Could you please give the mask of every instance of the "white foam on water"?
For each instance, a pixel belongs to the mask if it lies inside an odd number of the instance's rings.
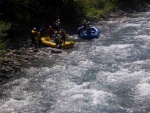
[[[30,67],[28,70],[27,68],[22,70],[23,71],[30,75],[37,75],[35,74],[39,73],[39,68],[34,67]]]
[[[150,36],[148,35],[139,35],[134,38],[138,39],[138,38],[143,40],[143,41],[147,40],[147,42],[150,38]]]
[[[114,50],[118,49],[117,48],[121,49],[125,49],[129,47],[132,47],[134,45],[132,44],[116,44],[114,45],[110,45],[110,48]]]
[[[150,36],[148,35],[139,35],[135,37],[136,40],[144,43],[142,46],[145,46],[150,47]]]
[[[134,90],[135,96],[134,94],[135,106],[136,108],[145,110],[150,108],[149,104],[150,106],[150,100],[149,102],[150,98],[150,89],[149,91],[150,87],[150,76],[149,78],[150,75],[149,73],[149,76],[144,78],[145,77],[141,78],[141,82],[139,82],[139,85],[138,83]]]
[[[86,54],[84,52],[80,51],[73,51],[73,53],[72,51],[68,57],[67,55],[67,59],[72,59],[74,62],[74,60],[78,62],[79,61],[81,61],[85,59],[86,58]]]
[[[16,111],[17,113],[17,109],[21,109],[21,107],[26,105],[29,104],[29,101],[26,100],[28,100],[28,96],[27,92],[23,90],[24,86],[26,86],[28,84],[29,80],[28,79],[20,78],[22,79],[18,79],[8,83],[9,84],[6,84],[7,87],[11,87],[9,86],[13,87],[9,90],[6,90],[5,93],[10,95],[10,98],[6,101],[3,103],[2,104],[0,107],[0,111],[8,112],[12,112],[11,113]],[[17,86],[14,84],[18,84]]]
[[[91,61],[87,59],[83,60],[85,61],[80,61],[79,64],[80,67],[83,68],[90,68],[94,67],[94,63]]]
[[[108,105],[107,102],[113,98],[115,98],[114,95],[108,92],[102,90],[92,89],[94,88],[90,89],[87,87],[92,83],[88,82],[84,83],[80,85],[77,85],[73,83],[66,82],[65,84],[68,86],[71,86],[66,89],[67,90],[62,90],[61,95],[61,99],[58,100],[57,104],[54,105],[53,108],[58,110],[55,111],[58,112],[64,112],[68,111],[81,112],[84,107],[87,106],[92,107],[96,106],[101,105],[107,106]]]
[[[93,51],[91,51],[91,53],[95,54],[93,53],[97,54],[101,54],[102,55],[105,53],[112,53],[116,51],[119,52],[120,52],[124,53],[122,52],[126,51],[134,46],[133,44],[114,44],[116,45],[104,46],[93,46]],[[124,51],[122,51],[123,49]],[[103,54],[102,54],[102,53],[103,53]]]
[[[110,97],[113,100],[116,97],[112,94],[104,91],[97,91],[97,90],[92,90],[92,92],[93,94],[92,95],[93,97],[92,98],[93,98],[93,102],[92,103],[93,103],[93,105],[105,105],[108,106],[108,104],[107,101],[109,100]],[[113,99],[112,98],[113,98]]]
[[[4,105],[0,106],[0,111],[2,111],[2,113],[8,113],[6,112],[14,113],[18,113],[18,109],[19,110],[19,112],[23,105],[24,106],[28,104],[29,103],[25,100],[15,100],[11,98],[6,102],[2,104]]]
[[[141,27],[141,23],[137,24],[130,23],[126,24],[121,24],[121,28],[132,27],[138,28]]]
[[[89,53],[91,54],[95,57],[100,58],[98,59],[103,59],[102,61],[103,62],[107,61],[105,60],[104,59],[108,59],[112,61],[116,59],[124,59],[131,55],[132,51],[132,50],[134,46],[133,44],[115,44],[117,45],[104,46],[100,46],[102,47],[98,46],[94,48],[96,49],[92,49],[94,50]]]
[[[150,87],[150,83],[140,83],[142,84],[138,84],[136,88],[137,88],[138,91],[136,91],[140,94],[138,95],[141,99],[141,97],[145,98],[149,98],[150,100],[150,89],[149,91]]]
[[[76,101],[80,100],[79,101],[84,98],[84,95],[82,94],[76,94],[71,97],[73,100],[78,100]]]

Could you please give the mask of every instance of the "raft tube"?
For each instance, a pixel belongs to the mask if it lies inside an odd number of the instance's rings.
[[[79,35],[78,36],[79,38],[84,39],[89,39],[98,38],[100,33],[100,29],[99,31],[96,27],[92,26],[91,29],[91,34],[87,34],[87,30],[85,30]]]
[[[48,37],[42,37],[41,40],[42,44],[43,44],[50,47],[54,48],[58,48],[58,47],[52,38]],[[72,41],[65,41],[65,43],[63,43],[60,45],[62,49],[63,48],[72,48],[74,46],[74,42]]]

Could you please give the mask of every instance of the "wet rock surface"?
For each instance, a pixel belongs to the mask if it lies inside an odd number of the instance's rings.
[[[44,47],[43,45],[43,47],[36,49],[35,49],[31,47],[23,47],[16,49],[18,48],[12,49],[8,49],[6,53],[7,54],[2,55],[0,58],[0,81],[7,79],[9,79],[11,74],[11,73],[15,73],[19,71],[21,71],[23,65],[30,63],[33,60],[38,60],[42,58],[44,57],[42,56],[46,56],[46,54],[43,53],[45,52],[41,52],[47,49],[49,51],[51,51],[47,55],[52,54],[55,54],[62,53],[62,50],[52,48],[48,47]]]
[[[3,79],[7,79],[10,77],[6,76],[11,73],[14,73],[21,70],[21,67],[23,63],[26,63],[35,58],[37,58],[33,56],[34,52],[28,48],[29,49],[27,49],[22,48],[18,50],[16,49],[11,49],[7,50],[7,53],[2,56],[0,60],[1,64],[0,62],[0,77],[1,81]]]

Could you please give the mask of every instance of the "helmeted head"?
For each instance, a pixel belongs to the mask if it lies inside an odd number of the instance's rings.
[[[36,27],[34,27],[33,30],[36,30]]]
[[[49,26],[50,30],[52,27],[53,26]]]
[[[57,19],[58,22],[60,22],[60,19]]]
[[[40,31],[42,31],[41,27],[39,30]]]
[[[55,31],[55,35],[56,34],[59,32]]]

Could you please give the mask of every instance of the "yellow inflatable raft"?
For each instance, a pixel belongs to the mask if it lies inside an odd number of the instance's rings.
[[[58,48],[56,44],[52,38],[48,37],[42,37],[41,40],[42,44],[47,45],[45,46],[49,46],[54,48]],[[66,41],[66,42],[61,44],[61,47],[64,48],[72,48],[74,46],[74,42],[72,41]]]

